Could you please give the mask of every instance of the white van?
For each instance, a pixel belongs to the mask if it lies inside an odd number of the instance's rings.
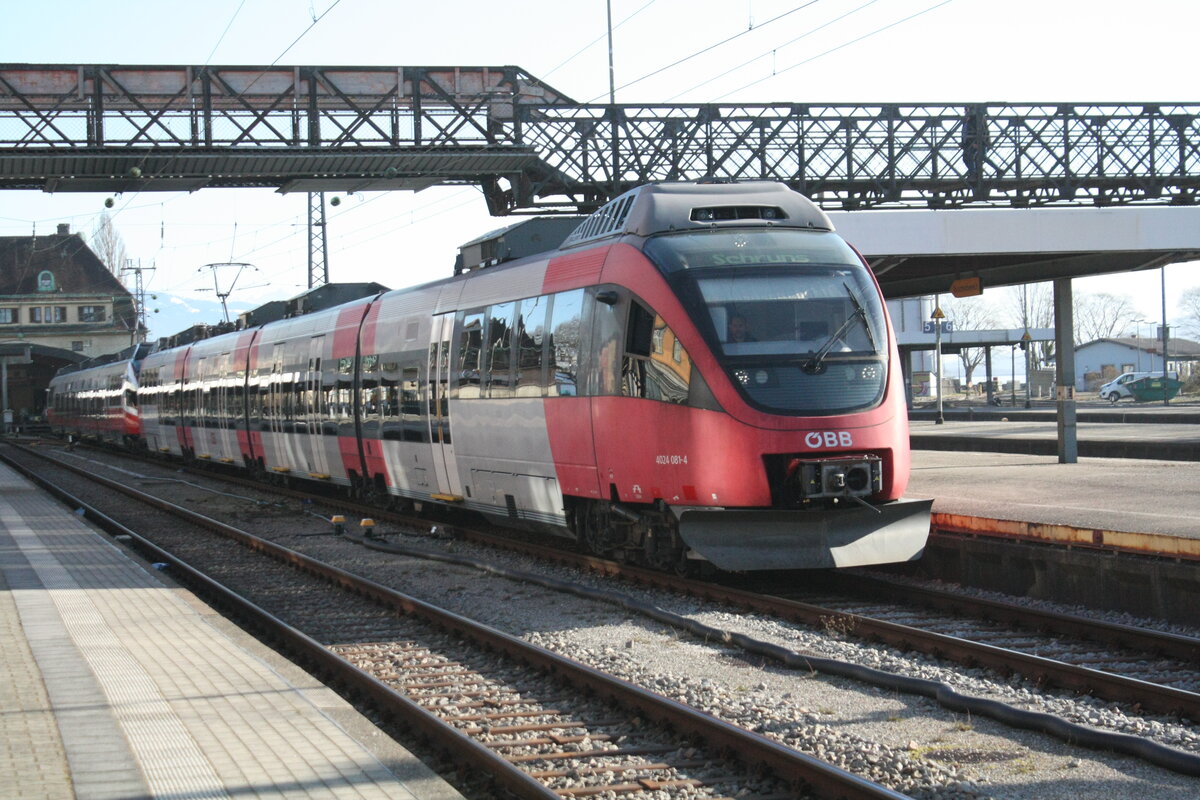
[[[1115,404],[1122,398],[1130,398],[1134,396],[1127,387],[1127,384],[1145,377],[1162,377],[1162,371],[1154,372],[1130,372],[1124,373],[1113,380],[1102,385],[1099,390],[1100,399],[1106,399]],[[1178,379],[1178,373],[1173,371],[1167,373],[1169,378]]]

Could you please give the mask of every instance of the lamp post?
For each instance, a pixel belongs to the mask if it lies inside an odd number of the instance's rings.
[[[1133,321],[1135,325],[1135,339],[1136,361],[1136,371],[1140,372],[1140,360],[1142,350],[1140,340],[1140,325],[1144,323],[1152,323],[1152,320],[1138,319]]]
[[[1165,282],[1165,264],[1161,269],[1162,307],[1162,348],[1161,348],[1163,363],[1163,402],[1164,406],[1169,405],[1169,399],[1170,395],[1167,384],[1169,379],[1168,374],[1168,347],[1169,331],[1167,321],[1167,314]]]
[[[936,376],[937,410],[936,424],[940,425],[944,423],[942,388],[942,351],[941,340],[942,322],[945,316],[940,307],[940,296],[935,295],[935,308],[931,316],[935,329],[935,370]]]
[[[1015,409],[1016,405],[1015,380],[1015,353],[1018,345],[1013,345],[1010,349],[1010,394],[1011,404]]]
[[[1022,348],[1025,352],[1025,402],[1024,407],[1028,409],[1032,407],[1030,378],[1031,366],[1032,342],[1028,329],[1026,329],[1022,338]]]
[[[608,0],[606,4],[607,10],[607,28],[608,50],[609,93],[609,99],[610,105],[615,105],[615,76],[613,56],[613,35],[611,8],[611,0]]]

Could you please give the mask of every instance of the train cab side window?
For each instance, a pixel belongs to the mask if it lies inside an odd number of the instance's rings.
[[[582,289],[554,294],[551,311],[550,332],[547,347],[553,361],[547,365],[553,370],[553,376],[548,379],[547,391],[550,396],[573,396],[578,394],[578,379],[580,359],[581,324],[584,293]]]
[[[691,365],[685,349],[661,317],[637,302],[633,302],[630,309],[625,352],[622,362],[622,392],[624,396],[644,398],[676,404],[687,403],[691,376]]]

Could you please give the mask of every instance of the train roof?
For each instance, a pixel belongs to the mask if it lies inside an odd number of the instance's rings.
[[[630,234],[645,237],[655,234],[693,229],[704,230],[727,227],[770,226],[833,231],[833,226],[828,216],[810,200],[782,183],[767,181],[735,182],[699,181],[701,182],[647,184],[625,193],[606,204],[587,218],[563,242],[561,249],[567,249],[605,239]]]
[[[67,365],[59,369],[55,374],[55,378],[72,374],[85,372],[118,364],[123,366],[131,362],[137,363],[144,359],[152,350],[152,345],[148,343],[138,343],[118,352],[100,355],[76,364]]]

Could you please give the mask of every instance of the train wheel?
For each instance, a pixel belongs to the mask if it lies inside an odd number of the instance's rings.
[[[613,548],[611,541],[608,516],[599,503],[588,500],[578,512],[578,536],[581,544],[590,552],[596,555],[603,556],[609,554]]]
[[[375,480],[364,479],[363,484],[363,501],[371,505],[386,506],[389,500],[389,495],[382,475],[376,475]]]
[[[693,578],[699,577],[700,573],[699,562],[687,558],[685,550],[679,554],[673,565],[672,571],[677,575],[681,577]]]

